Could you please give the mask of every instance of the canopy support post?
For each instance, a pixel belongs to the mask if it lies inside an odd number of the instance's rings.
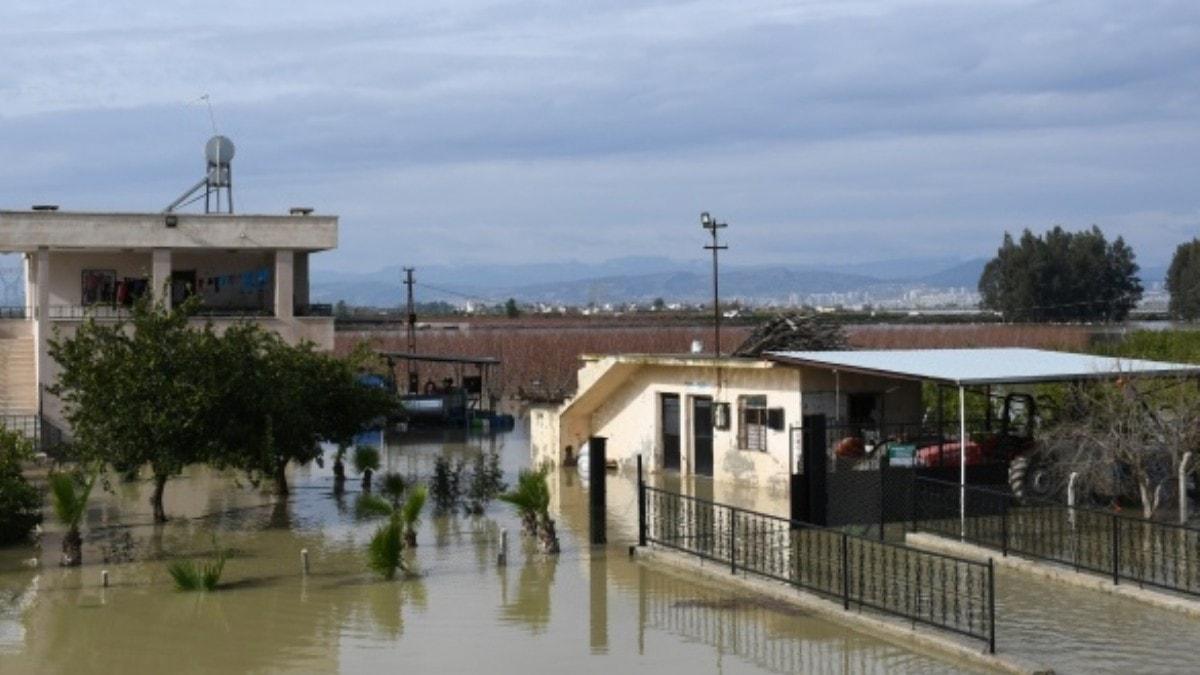
[[[965,386],[959,385],[959,418],[960,426],[959,449],[960,477],[960,538],[965,540],[965,500],[967,448],[968,439],[967,434],[965,398]]]

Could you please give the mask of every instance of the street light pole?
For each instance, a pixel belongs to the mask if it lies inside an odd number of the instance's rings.
[[[721,319],[719,297],[718,251],[726,250],[728,245],[718,245],[718,230],[727,227],[726,223],[719,222],[707,212],[702,212],[701,217],[701,224],[704,229],[710,230],[713,244],[703,247],[707,250],[711,250],[713,258],[713,293],[715,338],[714,353],[718,358],[721,354],[720,329]]]

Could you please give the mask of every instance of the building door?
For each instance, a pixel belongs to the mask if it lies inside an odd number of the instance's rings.
[[[660,398],[660,405],[663,457],[663,468],[667,470],[676,471],[680,470],[681,426],[681,414],[680,397],[676,394],[662,394]]]
[[[713,400],[708,397],[692,397],[693,445],[695,462],[694,471],[696,475],[712,477],[713,473]]]

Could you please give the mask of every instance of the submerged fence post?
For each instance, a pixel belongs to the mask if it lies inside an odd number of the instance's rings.
[[[1114,585],[1119,585],[1120,572],[1119,521],[1117,516],[1114,512],[1111,517],[1112,527],[1111,526],[1112,549],[1112,556],[1113,564],[1112,573]]]
[[[1074,530],[1076,521],[1076,513],[1075,509],[1076,503],[1076,499],[1075,482],[1078,477],[1078,472],[1071,472],[1069,477],[1067,489],[1068,517],[1069,523]]]
[[[106,588],[109,587],[109,574],[108,570],[102,570],[101,573],[102,587]]]
[[[995,592],[994,569],[994,562],[992,558],[988,558],[988,568],[987,566],[988,596],[989,635],[988,639],[989,645],[989,653],[995,654]]]
[[[647,543],[646,502],[646,495],[644,478],[643,473],[643,462],[641,454],[638,454],[636,459],[637,473],[637,485],[638,531],[638,546],[645,547]]]
[[[606,525],[606,437],[594,436],[589,438],[588,443],[589,468],[588,475],[588,486],[590,510],[590,541],[592,545],[602,545],[607,542]]]
[[[307,548],[303,548],[300,553],[302,566],[302,571],[303,575],[308,575],[310,570],[309,561],[309,553]]]
[[[843,532],[841,536],[842,589],[843,593],[843,606],[845,610],[849,610],[850,606],[850,572],[849,557],[848,534]]]
[[[497,564],[500,568],[507,564],[508,543],[508,534],[507,529],[501,529],[499,537],[499,549],[497,557]]]

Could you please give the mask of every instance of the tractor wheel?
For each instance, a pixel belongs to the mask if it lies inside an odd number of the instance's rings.
[[[1009,483],[1013,495],[1022,500],[1029,498],[1046,498],[1051,496],[1054,491],[1050,471],[1041,463],[1033,461],[1026,455],[1019,455],[1010,461],[1009,472]]]

